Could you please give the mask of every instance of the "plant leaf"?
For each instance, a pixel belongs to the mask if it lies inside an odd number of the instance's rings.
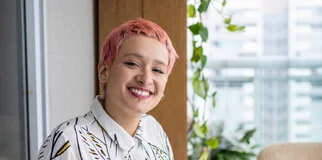
[[[202,131],[201,128],[201,127],[198,122],[195,122],[193,126],[193,130],[196,135],[201,138],[204,138],[205,136]]]
[[[232,18],[232,16],[229,17],[224,20],[224,22],[225,24],[230,25]]]
[[[203,77],[203,82],[205,86],[206,95],[207,97],[207,91],[208,93],[209,87],[208,80]]]
[[[222,4],[223,8],[227,3],[227,1],[225,0],[223,0]]]
[[[199,35],[200,35],[203,42],[206,42],[208,39],[208,29],[206,27],[202,26],[199,31]]]
[[[197,41],[193,41],[193,48],[196,48],[196,45]]]
[[[193,113],[193,117],[196,118],[198,118],[199,112],[199,108],[197,108]]]
[[[256,130],[257,129],[250,129],[252,130],[248,130],[245,134],[240,141],[240,142],[244,142],[249,144],[250,141],[249,141],[251,137],[252,137]]]
[[[239,31],[244,31],[245,27],[246,26],[238,26],[237,29]]]
[[[194,73],[192,77],[192,80],[198,80],[200,76],[201,69],[199,67]]]
[[[196,79],[192,81],[193,87],[194,92],[199,96],[204,99],[206,99],[207,94],[206,91],[207,93],[206,89],[206,85],[204,80],[200,80]]]
[[[201,59],[200,58],[203,54],[203,50],[202,46],[198,46],[200,47],[194,48],[193,55],[191,59],[192,62],[197,62]]]
[[[212,148],[213,149],[217,149],[219,145],[219,141],[216,137],[212,137],[212,138],[206,141],[206,144]]]
[[[216,107],[216,101],[215,97],[217,93],[218,92],[214,92],[212,95],[212,106],[215,107]]]
[[[188,27],[193,34],[194,35],[198,35],[199,33],[199,31],[202,27],[202,25],[199,21],[198,23],[191,25]]]
[[[210,0],[201,0],[201,3],[199,7],[198,8],[199,13],[201,13],[207,11],[208,8],[210,3]]]
[[[212,103],[212,107],[215,108],[216,106],[216,101],[214,97],[213,98]]]
[[[188,27],[190,31],[191,31],[193,35],[197,35],[199,34],[203,42],[206,42],[208,39],[208,29],[205,27],[204,26],[202,23],[198,22],[198,23],[191,25]]]
[[[190,4],[188,7],[188,16],[191,18],[195,17],[196,10],[194,5]]]
[[[207,60],[207,56],[203,55],[201,57],[201,68],[203,69],[205,67]]]
[[[229,31],[233,32],[237,31],[238,27],[237,25],[233,25],[231,24],[226,27]]]
[[[240,31],[244,31],[245,27],[246,26],[239,26],[231,24],[230,24],[226,27],[227,29],[228,30],[232,32]]]
[[[256,156],[255,154],[247,152],[235,150],[224,149],[220,150],[220,151],[216,153],[216,157],[217,155],[218,159],[223,160],[247,160],[251,159],[251,158]]]
[[[209,150],[205,150],[207,151],[203,151],[203,154],[202,152],[201,156],[199,160],[208,160],[210,152]]]
[[[201,125],[201,130],[204,135],[207,135],[208,131],[208,128],[206,123],[207,122],[203,123],[202,127]]]

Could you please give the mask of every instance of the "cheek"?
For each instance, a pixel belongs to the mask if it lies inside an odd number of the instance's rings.
[[[110,77],[114,83],[118,84],[123,82],[127,80],[128,78],[129,77],[130,77],[131,72],[130,72],[125,68],[121,66],[116,66],[118,67],[113,68],[113,71],[111,75],[110,76],[112,77]]]
[[[107,83],[109,87],[109,91],[115,92],[115,90],[119,89],[122,84],[124,80],[122,75],[120,74],[118,74],[116,72],[109,74],[109,76],[107,82]]]
[[[162,79],[164,78],[160,79],[157,81],[157,84],[160,91],[162,91],[163,94],[164,91],[167,83],[167,79],[166,78]]]

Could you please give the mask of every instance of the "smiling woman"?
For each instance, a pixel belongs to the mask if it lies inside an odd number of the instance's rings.
[[[158,159],[169,160],[173,159],[172,147],[166,134],[160,124],[151,116],[146,114],[158,104],[164,95],[165,87],[176,59],[178,57],[166,32],[153,22],[142,19],[128,21],[111,32],[105,41],[101,55],[102,57],[98,65],[98,74],[100,83],[104,92],[102,96],[98,96],[94,99],[89,112],[83,116],[77,117],[61,124],[47,137],[40,150],[38,159],[42,160],[57,159],[55,160],[84,159]]]
[[[106,100],[104,105],[109,115],[124,127],[127,132],[132,135],[135,131],[138,123],[141,115],[148,112],[156,106],[162,98],[168,76],[167,66],[169,57],[169,53],[166,47],[162,43],[155,39],[143,36],[133,36],[124,41],[119,49],[119,53],[110,65],[106,65],[104,60],[99,63],[99,76],[101,84],[104,86]],[[130,122],[126,121],[131,118]]]

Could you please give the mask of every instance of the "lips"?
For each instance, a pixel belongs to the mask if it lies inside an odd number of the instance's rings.
[[[128,89],[131,94],[136,97],[141,99],[145,99],[148,98],[153,95],[153,91],[152,93],[150,90],[142,88],[134,87],[129,87]]]

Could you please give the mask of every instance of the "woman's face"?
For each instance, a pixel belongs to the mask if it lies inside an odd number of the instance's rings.
[[[111,109],[124,112],[128,114],[145,114],[156,106],[162,98],[167,81],[168,78],[166,73],[169,57],[167,48],[160,42],[152,38],[141,36],[134,36],[124,41],[119,49],[119,53],[107,70],[106,93],[106,106]]]

